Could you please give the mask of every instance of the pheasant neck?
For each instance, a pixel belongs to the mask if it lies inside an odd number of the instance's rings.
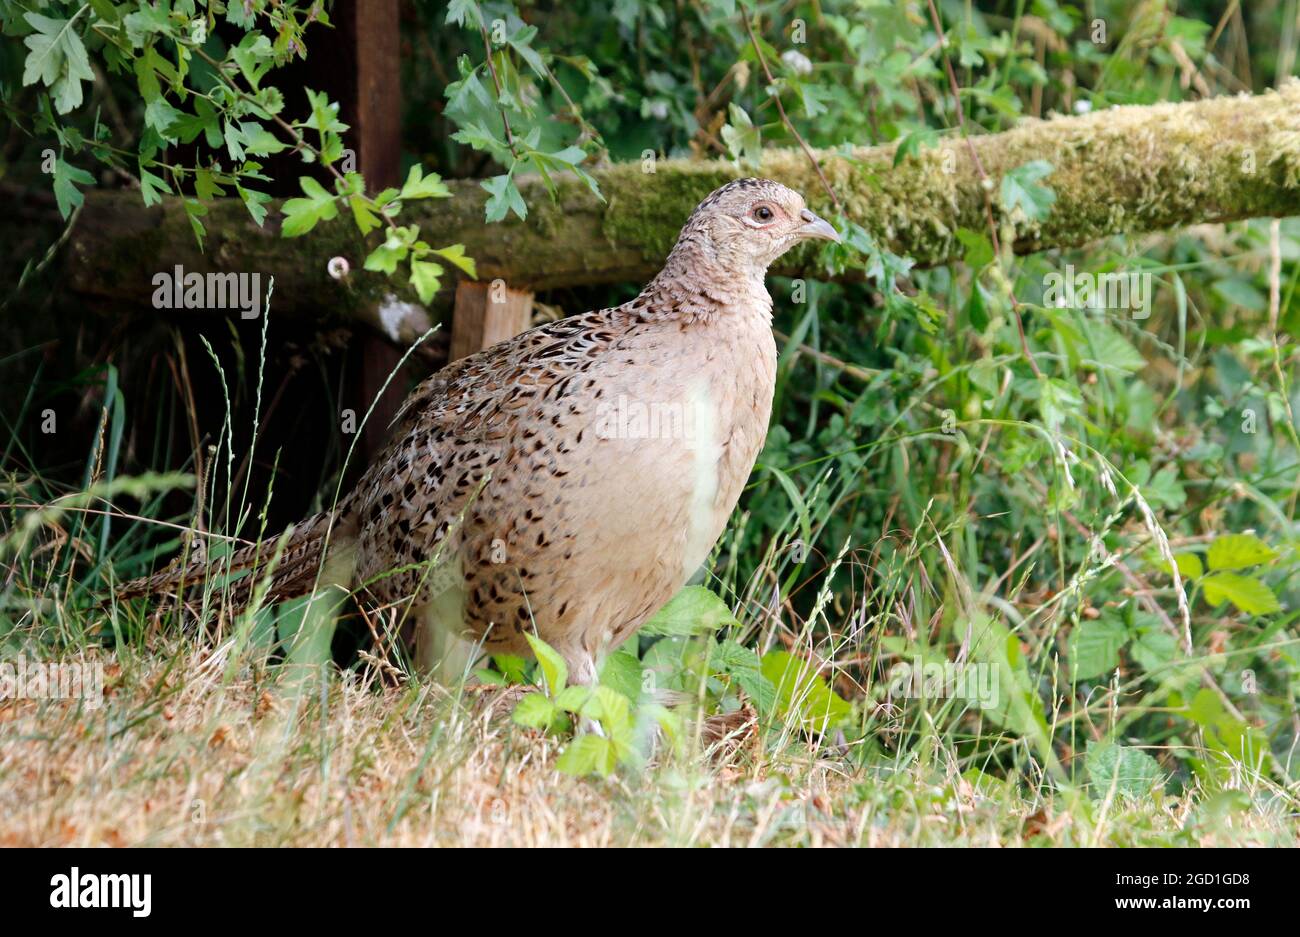
[[[663,269],[632,303],[638,307],[643,318],[674,319],[689,323],[709,324],[726,314],[756,312],[770,320],[771,300],[764,283],[765,269],[737,269],[729,267],[690,242],[679,242],[670,255]]]

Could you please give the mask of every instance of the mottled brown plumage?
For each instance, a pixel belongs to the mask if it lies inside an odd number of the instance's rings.
[[[524,632],[534,631],[567,659],[573,681],[591,681],[601,654],[630,635],[677,591],[708,556],[736,502],[766,436],[777,360],[764,275],[769,264],[804,237],[835,238],[833,228],[807,210],[800,195],[773,181],[745,179],[725,185],[705,199],[687,221],[662,272],[631,302],[542,325],[444,368],[414,390],[396,419],[392,441],[337,510],[297,525],[269,579],[270,598],[301,594],[317,583],[352,587],[363,600],[400,604],[415,624],[418,660],[448,675],[458,675],[479,651],[528,653]],[[192,566],[131,585],[128,595],[203,579],[203,568]],[[272,549],[266,545],[235,556],[237,568],[262,562]]]

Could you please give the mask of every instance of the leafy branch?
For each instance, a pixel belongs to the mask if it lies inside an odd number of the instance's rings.
[[[527,217],[528,209],[515,177],[528,171],[537,173],[553,198],[557,195],[553,174],[571,172],[597,197],[601,197],[599,186],[583,165],[590,156],[582,144],[593,143],[601,147],[599,132],[590,125],[547,63],[545,54],[533,46],[538,28],[524,23],[510,8],[505,15],[489,22],[476,0],[452,0],[444,22],[475,31],[483,42],[484,63],[473,66],[466,55],[459,58],[460,79],[447,86],[445,115],[459,128],[451,138],[489,156],[507,171],[479,183],[490,196],[484,209],[487,222],[501,221],[511,212],[521,220]],[[554,136],[554,123],[532,102],[539,97],[525,74],[529,73],[555,90],[565,102],[569,117],[579,125],[577,139],[567,145],[545,139]],[[506,53],[513,52],[527,67],[527,73],[521,71]],[[594,71],[588,62],[583,76],[592,78]],[[485,70],[491,91],[481,79]],[[492,129],[498,117],[502,132]]]
[[[418,225],[399,225],[397,218],[405,201],[451,196],[439,177],[413,166],[403,186],[369,195],[362,174],[338,167],[345,155],[342,134],[350,128],[338,119],[339,106],[324,94],[307,89],[309,112],[305,119],[291,122],[281,115],[286,102],[279,89],[263,81],[274,68],[307,53],[301,34],[311,22],[330,24],[320,2],[307,7],[259,1],[223,7],[228,22],[244,30],[241,40],[214,56],[216,41],[211,34],[220,5],[154,6],[148,3],[84,3],[66,18],[26,12],[12,2],[0,7],[6,31],[26,31],[23,85],[43,85],[43,104],[34,129],[54,132],[63,148],[75,153],[88,145],[94,157],[137,180],[145,205],[157,204],[163,195],[189,190],[183,206],[201,248],[208,202],[233,188],[258,226],[264,223],[270,196],[254,184],[268,182],[259,159],[292,148],[305,162],[319,164],[332,178],[332,193],[307,174],[297,180],[304,196],[287,200],[282,207],[282,235],[296,237],[337,216],[342,202],[363,237],[384,226],[388,236],[366,256],[365,269],[395,275],[400,264],[408,263],[409,281],[422,302],[429,302],[439,287],[445,262],[474,277],[475,266],[460,244],[435,248],[420,238]],[[109,73],[133,75],[144,105],[144,125],[134,154],[110,143],[106,128],[96,120],[90,141],[54,115],[72,114],[83,102],[82,82],[96,80],[86,42],[89,37]],[[94,177],[59,156],[51,168],[58,207],[66,219],[83,201],[78,187],[91,184]],[[169,145],[201,141],[213,152],[190,167],[161,161],[157,154]],[[259,30],[260,22],[275,28],[274,42]],[[134,155],[137,172],[129,173],[122,162]],[[219,160],[224,153],[234,164],[226,170]],[[305,135],[314,129],[320,142],[314,143]],[[206,70],[191,68],[197,60]]]

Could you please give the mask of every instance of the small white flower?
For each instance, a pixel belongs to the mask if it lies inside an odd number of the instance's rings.
[[[1092,101],[1085,99],[1080,99],[1075,101],[1073,109],[1075,113],[1081,115],[1089,113],[1092,108]]]
[[[807,56],[797,50],[791,49],[782,53],[781,58],[784,63],[796,74],[802,76],[811,74],[813,70],[813,64]]]
[[[350,270],[350,265],[346,258],[339,256],[335,256],[330,259],[327,264],[327,271],[332,278],[339,280],[347,276]]]

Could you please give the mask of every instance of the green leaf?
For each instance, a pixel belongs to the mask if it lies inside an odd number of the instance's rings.
[[[497,671],[512,685],[518,685],[527,682],[526,675],[527,661],[521,656],[510,654],[495,654],[492,659]]]
[[[458,268],[471,277],[476,278],[476,265],[474,259],[466,255],[463,244],[454,244],[447,247],[433,250],[432,252]]]
[[[246,32],[238,45],[230,50],[230,54],[248,84],[256,91],[261,78],[271,66],[274,52],[270,39],[266,36],[254,31]]]
[[[1218,607],[1228,600],[1241,611],[1254,615],[1270,614],[1281,610],[1281,606],[1271,589],[1260,578],[1222,571],[1209,574],[1201,582],[1206,600],[1213,606]]]
[[[1253,312],[1261,312],[1267,309],[1268,301],[1264,294],[1248,281],[1239,279],[1225,279],[1214,283],[1213,290],[1231,306],[1238,306]]]
[[[194,187],[196,195],[201,201],[209,201],[225,194],[216,176],[211,170],[200,168],[194,173]]]
[[[772,681],[763,675],[761,661],[753,650],[728,639],[717,644],[710,651],[710,667],[731,677],[753,702],[758,711],[764,715],[770,714],[776,702],[776,688]]]
[[[279,114],[284,108],[284,100],[282,92],[273,86],[269,86],[259,90],[255,96],[256,104],[249,104],[254,114],[264,119],[269,119],[273,116]]]
[[[1038,383],[1038,409],[1044,424],[1053,432],[1058,431],[1067,418],[1078,415],[1082,406],[1082,400],[1079,394],[1077,385],[1055,378],[1046,378]]]
[[[1203,575],[1204,571],[1201,559],[1196,553],[1182,552],[1173,556],[1176,567],[1181,578],[1193,580],[1198,579]],[[1167,561],[1160,560],[1159,565],[1167,572],[1171,572]]]
[[[631,726],[630,709],[630,702],[626,696],[607,686],[599,685],[593,688],[587,688],[589,696],[580,706],[578,711],[586,718],[598,721],[611,737],[627,730]]]
[[[503,140],[498,140],[481,122],[469,121],[451,136],[453,140],[471,147],[474,149],[492,154],[493,158],[504,164],[509,164],[513,159],[510,149]]]
[[[727,146],[732,159],[741,165],[756,167],[760,164],[762,156],[762,142],[760,129],[754,126],[748,114],[744,109],[733,102],[729,104],[729,122],[721,128],[720,133],[723,141]]]
[[[1073,679],[1078,680],[1091,679],[1112,671],[1119,665],[1119,652],[1129,637],[1123,623],[1111,614],[1095,620],[1085,620],[1076,627],[1071,635],[1070,652]]]
[[[1156,627],[1151,627],[1142,631],[1139,635],[1129,646],[1128,653],[1133,662],[1148,673],[1159,671],[1178,657],[1178,642],[1174,636]]]
[[[543,693],[535,692],[523,696],[516,705],[512,713],[512,720],[517,724],[528,728],[541,729],[548,729],[553,723],[558,713],[556,704]]]
[[[281,210],[285,217],[282,227],[282,234],[286,237],[300,236],[311,230],[320,220],[331,220],[337,216],[335,197],[328,192],[314,179],[307,175],[299,178],[299,183],[306,197],[290,199],[284,203]],[[366,269],[371,269],[368,260]]]
[[[1135,372],[1143,370],[1147,365],[1146,359],[1131,342],[1115,328],[1107,323],[1097,320],[1089,320],[1086,331],[1087,337],[1086,358],[1103,370],[1116,370],[1124,372]]]
[[[520,55],[538,77],[547,79],[549,74],[541,55],[531,45],[532,39],[538,34],[538,27],[527,25],[520,28],[506,38],[507,45]]]
[[[152,128],[158,132],[159,136],[169,140],[177,139],[179,131],[171,130],[175,126],[182,122],[185,115],[169,103],[160,95],[149,102],[144,113],[145,125]]]
[[[993,697],[990,704],[980,701],[983,715],[990,720],[1032,740],[1041,747],[1047,745],[1047,728],[1042,700],[1035,678],[1029,673],[1029,666],[1020,651],[1019,637],[1001,621],[978,611],[970,620],[955,617],[950,627],[950,637],[960,642],[969,642],[970,661],[992,667]]]
[[[408,176],[400,192],[399,198],[406,200],[428,198],[443,198],[450,197],[450,191],[437,174],[423,175],[420,165],[416,164],[411,166]]]
[[[595,691],[592,687],[580,685],[572,685],[564,688],[555,698],[555,705],[558,709],[568,712],[577,713],[581,711],[593,697]]]
[[[834,94],[824,86],[806,81],[794,81],[787,79],[788,84],[792,85],[799,95],[805,117],[811,120],[829,111],[826,102],[834,101]]]
[[[74,19],[55,19],[32,12],[24,13],[24,18],[36,31],[24,39],[24,45],[30,50],[25,59],[22,80],[24,86],[40,81],[51,90],[56,111],[61,114],[67,113],[80,106],[83,100],[81,81],[93,81],[94,77],[83,42],[73,28]]]
[[[354,221],[363,236],[380,227],[382,223],[372,210],[369,203],[363,197],[355,195],[348,198],[348,205],[352,212]]]
[[[932,335],[936,335],[946,320],[946,312],[926,293],[920,292],[910,297],[900,292],[896,292],[889,295],[887,302],[899,312],[909,315],[925,333]]]
[[[185,212],[197,241],[200,251],[203,249],[203,240],[206,230],[200,218],[207,215],[208,211],[207,207],[196,199],[185,199],[183,203]]]
[[[1268,735],[1257,727],[1249,725],[1227,712],[1222,703],[1212,690],[1206,688],[1198,691],[1189,703],[1185,704],[1175,695],[1171,702],[1175,707],[1182,708],[1184,716],[1205,730],[1204,738],[1212,756],[1208,766],[1222,783],[1239,774],[1243,764],[1250,774],[1261,769],[1269,748]],[[1206,771],[1204,766],[1198,769],[1198,774]]]
[[[1040,180],[1054,171],[1053,165],[1045,160],[1035,160],[1007,172],[1003,178],[1000,192],[1002,208],[1009,213],[1019,208],[1030,221],[1042,221],[1047,217],[1056,198],[1055,192],[1049,187],[1037,184]]]
[[[587,153],[578,146],[569,146],[562,150],[544,154],[547,159],[564,165],[571,169],[580,166],[587,158]]]
[[[976,278],[972,283],[969,297],[964,307],[963,311],[971,327],[978,332],[983,332],[990,322],[990,317],[988,311],[988,294]]]
[[[810,731],[821,731],[842,724],[852,717],[852,705],[833,691],[827,683],[815,670],[815,665],[781,650],[772,650],[761,657],[761,672],[775,687],[776,711],[783,717],[793,716]]]
[[[169,12],[165,5],[157,6],[150,3],[137,4],[137,10],[123,18],[123,24],[126,28],[127,37],[132,46],[143,47],[150,36],[156,34],[175,37],[176,33],[169,16]]]
[[[161,203],[161,193],[171,194],[171,189],[166,180],[146,170],[141,166],[138,173],[141,184],[141,193],[145,205],[149,206]]]
[[[150,102],[161,94],[161,89],[158,77],[158,67],[153,63],[157,55],[156,50],[150,49],[135,59],[133,69],[141,96],[146,104]]]
[[[76,184],[87,185],[93,184],[94,178],[90,173],[67,163],[59,156],[55,162],[53,177],[53,188],[57,206],[62,217],[66,220],[74,209],[83,203],[84,199]]]
[[[641,633],[653,635],[686,636],[715,632],[722,628],[737,625],[736,621],[730,610],[720,597],[705,587],[696,585],[685,587],[654,615],[641,629]]]
[[[394,274],[399,263],[406,258],[408,251],[406,246],[391,238],[375,248],[366,258],[363,265],[365,271],[380,272],[390,275]]]
[[[503,220],[508,212],[512,211],[523,221],[527,216],[527,207],[512,177],[507,173],[483,181],[479,184],[491,195],[485,206],[486,222],[493,223]]]
[[[261,227],[267,214],[266,206],[271,200],[270,196],[262,192],[244,188],[236,183],[236,191],[255,223]]]
[[[963,261],[971,270],[978,270],[994,260],[994,249],[988,236],[984,233],[965,228],[959,228],[955,234],[965,248]]]
[[[612,742],[608,739],[589,733],[576,738],[566,749],[557,761],[556,768],[563,773],[578,777],[594,774],[604,777],[608,775],[615,769],[617,762],[617,752]]]
[[[222,136],[228,152],[233,160],[243,161],[245,157],[240,130],[233,122],[228,120],[223,122]]]
[[[1135,464],[1131,479],[1151,506],[1156,509],[1179,510],[1186,502],[1186,491],[1179,479],[1179,466],[1173,463],[1167,464],[1151,477],[1150,466],[1145,460]]]
[[[541,668],[548,691],[552,697],[558,696],[564,689],[567,683],[568,672],[567,665],[561,655],[545,642],[530,632],[525,632],[525,636],[535,655]]]
[[[450,0],[444,22],[464,26],[466,21],[477,22],[477,3],[473,0]]]
[[[619,692],[634,702],[640,698],[642,690],[642,664],[633,649],[626,644],[606,657],[600,672],[600,683]]]
[[[252,121],[240,122],[239,133],[245,151],[249,154],[257,156],[269,155],[283,151],[288,147],[262,125]],[[301,177],[306,180],[311,177]]]
[[[432,262],[412,259],[410,264],[411,270],[411,283],[422,303],[429,304],[438,290],[443,269],[441,265]]]
[[[923,147],[932,148],[936,145],[938,138],[938,132],[933,129],[920,129],[906,134],[900,141],[895,151],[893,162],[893,167],[897,167],[909,156],[917,156]]]
[[[1210,545],[1207,556],[1208,567],[1212,570],[1239,570],[1273,560],[1278,554],[1259,538],[1253,534],[1228,534],[1216,538]]]
[[[1136,800],[1147,800],[1154,789],[1163,788],[1164,772],[1154,758],[1139,749],[1114,743],[1092,743],[1087,750],[1086,763],[1093,798],[1103,799],[1112,791],[1121,796]]]

